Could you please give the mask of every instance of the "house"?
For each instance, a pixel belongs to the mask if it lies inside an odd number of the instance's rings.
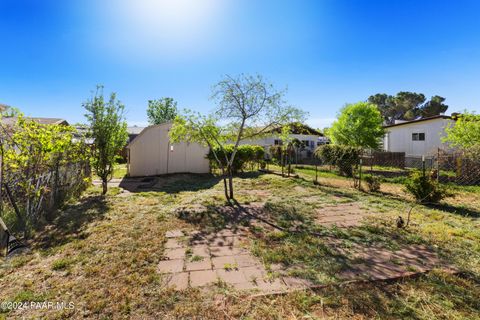
[[[24,117],[24,119],[29,120],[31,120],[43,125],[63,125],[68,126],[69,124],[65,119],[57,118],[34,117],[33,117]],[[1,119],[2,124],[9,126],[13,125],[17,122],[18,118],[16,117],[5,117]]]
[[[404,152],[407,157],[421,157],[425,155],[432,155],[437,153],[439,148],[446,150],[448,146],[441,141],[445,134],[445,128],[453,123],[452,117],[444,115],[435,116],[409,121],[399,121],[397,120],[395,124],[384,126],[386,133],[383,142],[383,147],[385,151],[394,152]]]
[[[151,176],[174,173],[206,173],[210,172],[209,160],[205,158],[209,150],[205,147],[197,143],[170,143],[169,132],[172,126],[171,121],[163,124],[150,126],[142,130],[140,134],[127,145],[127,165],[128,175],[132,177],[147,176]]]
[[[292,140],[296,140],[300,141],[301,145],[298,156],[299,159],[311,158],[315,149],[321,145],[329,143],[327,138],[320,132],[304,124],[298,123],[292,123],[290,126],[290,131],[289,138]],[[268,155],[269,153],[270,147],[276,145],[280,145],[283,143],[280,137],[282,129],[280,128],[275,128],[268,131],[268,134],[258,139],[245,140],[241,141],[241,144],[246,144],[259,145],[263,147]]]
[[[127,127],[128,139],[128,143],[132,142],[145,128],[146,127],[141,127],[134,125],[136,126],[133,126]]]

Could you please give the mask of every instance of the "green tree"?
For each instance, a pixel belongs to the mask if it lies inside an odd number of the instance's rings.
[[[434,96],[420,108],[420,112],[422,117],[431,117],[446,112],[449,106],[443,103],[446,99],[440,96],[436,95],[437,96]]]
[[[413,120],[419,117],[430,117],[443,113],[448,109],[448,105],[444,104],[445,98],[438,96],[434,96],[428,101],[426,101],[425,95],[421,93],[403,91],[394,96],[380,93],[370,96],[367,101],[377,106],[386,124],[394,124],[396,120]]]
[[[121,102],[117,100],[115,93],[111,93],[109,101],[105,101],[103,93],[103,86],[97,86],[97,89],[93,97],[84,103],[83,106],[87,112],[85,115],[90,125],[88,136],[93,138],[92,155],[92,166],[95,172],[102,180],[103,195],[107,193],[107,183],[112,177],[115,162],[119,153],[126,144],[128,136],[127,129],[127,124],[124,117],[124,106]]]
[[[150,124],[155,125],[161,124],[173,120],[177,114],[177,102],[172,98],[166,97],[161,99],[155,100],[149,100],[148,103],[147,114]]]
[[[198,142],[210,148],[213,152],[212,156],[217,162],[222,172],[226,201],[234,200],[233,181],[233,169],[240,141],[252,139],[271,134],[272,129],[281,128],[290,123],[303,120],[305,113],[296,108],[287,105],[284,100],[284,91],[275,90],[271,84],[266,83],[261,76],[251,76],[241,75],[237,77],[227,76],[216,85],[213,90],[212,99],[216,102],[217,106],[213,113],[206,116],[186,110],[182,115],[176,117],[172,128],[169,133],[173,142],[179,141]],[[233,144],[231,152],[225,152],[226,144]],[[222,152],[214,152],[218,149]]]
[[[329,130],[329,136],[334,144],[347,145],[347,146],[377,149],[379,146],[380,139],[384,136],[384,130],[382,126],[383,119],[376,105],[364,102],[360,102],[355,104],[348,104],[341,109],[338,119],[334,122]]]
[[[0,116],[3,117],[12,117],[19,116],[21,113],[19,109],[18,108],[3,104],[0,104]]]
[[[28,237],[28,231],[38,219],[43,211],[45,202],[52,191],[56,191],[58,186],[55,181],[58,177],[58,168],[69,163],[76,163],[87,160],[85,153],[85,144],[81,141],[76,142],[73,138],[74,129],[70,126],[56,125],[43,125],[33,120],[26,119],[20,113],[16,122],[13,126],[6,128],[1,125],[1,150],[3,157],[3,165],[4,172],[2,184],[5,188],[7,196],[14,209],[18,222],[24,233],[24,237]]]
[[[442,139],[444,142],[448,142],[451,146],[460,148],[462,150],[477,156],[480,156],[480,115],[466,111],[465,112],[457,116],[456,121],[452,125],[445,128],[446,136]]]

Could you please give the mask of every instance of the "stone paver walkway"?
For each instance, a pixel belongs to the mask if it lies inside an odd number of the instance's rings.
[[[291,277],[283,277],[272,280],[268,276],[267,271],[259,260],[243,247],[246,236],[246,230],[235,230],[226,229],[214,234],[203,234],[197,231],[187,236],[180,230],[169,231],[166,235],[167,239],[165,246],[165,260],[160,261],[158,265],[158,272],[165,274],[165,286],[181,290],[191,287],[200,287],[223,283],[227,284],[238,290],[256,290],[263,293],[280,292],[292,289],[305,288],[311,284],[307,281]]]

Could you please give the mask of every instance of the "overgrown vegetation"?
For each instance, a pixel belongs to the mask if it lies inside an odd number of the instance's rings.
[[[76,304],[74,310],[1,310],[6,317],[57,318],[147,318],[153,316],[159,318],[223,317],[260,319],[297,317],[368,318],[415,318],[419,319],[450,318],[475,318],[479,312],[480,234],[477,219],[480,215],[480,203],[476,193],[457,189],[458,198],[449,198],[438,207],[417,206],[412,213],[412,225],[407,229],[397,230],[393,222],[412,202],[401,192],[400,187],[386,183],[382,184],[382,194],[367,194],[351,188],[346,178],[322,176],[319,187],[314,185],[304,169],[297,169],[301,178],[287,179],[274,175],[251,173],[240,174],[233,179],[240,203],[266,202],[268,218],[285,227],[321,232],[329,237],[316,237],[269,230],[265,225],[251,224],[253,234],[247,247],[259,256],[275,277],[275,264],[288,266],[293,275],[323,283],[336,283],[335,270],[342,270],[348,263],[345,255],[330,249],[329,242],[333,236],[339,249],[359,245],[395,248],[404,243],[418,243],[432,246],[443,257],[470,276],[465,278],[437,271],[423,277],[391,283],[353,285],[253,298],[246,294],[235,292],[224,285],[215,287],[212,291],[193,289],[177,292],[164,287],[165,278],[156,272],[157,264],[163,257],[166,231],[174,229],[191,230],[216,230],[235,220],[221,211],[224,206],[222,179],[213,176],[183,175],[167,177],[154,191],[147,189],[126,197],[109,193],[104,197],[98,197],[99,188],[90,189],[78,203],[71,204],[44,233],[33,239],[32,253],[2,264],[0,300],[5,301],[16,300],[54,300],[58,297]],[[316,209],[345,202],[357,203],[380,214],[371,224],[347,229],[326,228],[315,224],[312,214]],[[177,215],[180,209],[185,214]]]
[[[338,166],[341,175],[344,175],[348,177],[353,177],[353,168],[358,165],[360,157],[360,149],[355,147],[339,145],[324,145],[318,147],[315,151],[315,156],[321,160],[325,164]]]
[[[257,168],[263,163],[265,156],[265,151],[263,147],[256,145],[240,145],[237,149],[237,153],[234,159],[232,166],[232,171],[236,174],[241,171],[250,170]],[[234,145],[230,144],[231,145],[226,145],[222,148],[216,147],[210,150],[207,156],[210,161],[211,168],[215,168],[220,169],[216,159],[216,155],[218,157],[223,166],[227,166],[227,161],[231,156],[234,150]]]
[[[405,190],[412,194],[417,201],[421,203],[437,203],[444,198],[449,195],[449,193],[445,186],[441,185],[434,179],[430,175],[426,174],[418,170],[414,170],[411,174],[405,183]]]
[[[86,188],[90,172],[88,164],[88,154],[86,144],[81,140],[74,140],[73,135],[75,131],[72,127],[61,125],[43,125],[34,120],[25,118],[20,114],[14,124],[10,126],[2,125],[1,131],[2,176],[3,206],[4,218],[13,231],[22,231],[25,238],[37,226],[42,219],[52,220],[50,214],[64,202],[73,196],[77,196]]]

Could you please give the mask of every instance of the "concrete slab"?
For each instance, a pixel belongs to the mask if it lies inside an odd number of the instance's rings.
[[[206,257],[210,257],[210,250],[208,246],[209,245],[196,245],[191,247],[192,256]]]
[[[257,266],[261,265],[260,261],[257,258],[250,254],[244,254],[236,256],[235,257],[235,261],[236,261],[238,266],[240,267],[244,267]]]
[[[167,237],[165,238],[176,238],[183,237],[184,235],[184,233],[180,230],[170,230],[172,231],[167,231],[165,236]]]
[[[207,270],[211,270],[212,268],[212,264],[210,258],[204,258],[203,260],[199,261],[187,261],[185,264],[186,271],[190,271]]]
[[[173,288],[177,290],[184,290],[188,288],[189,280],[189,273],[187,272],[182,272],[178,273],[170,274],[166,275],[167,279],[167,286]]]
[[[196,287],[203,286],[215,283],[217,280],[217,275],[216,271],[212,270],[205,270],[201,271],[194,271],[190,272],[190,283],[191,287]]]
[[[171,260],[178,259],[184,259],[185,257],[185,248],[176,248],[172,249],[166,249],[164,253],[165,257],[166,257]]]
[[[239,270],[230,270],[218,269],[216,270],[218,278],[228,284],[244,283],[249,281],[248,280],[243,273]]]
[[[213,268],[216,269],[223,269],[228,266],[231,267],[238,267],[238,265],[234,257],[235,256],[224,256],[220,257],[213,257],[212,260]]]
[[[237,255],[246,254],[249,252],[248,251],[242,248],[226,246],[222,247],[212,247],[210,248],[210,252],[213,257],[230,256]]]
[[[163,273],[175,273],[183,271],[184,261],[183,259],[177,259],[175,260],[168,260],[160,261],[158,264],[157,268],[158,272]]]
[[[177,248],[181,248],[186,246],[175,238],[169,238],[165,244],[165,248],[170,249]]]

